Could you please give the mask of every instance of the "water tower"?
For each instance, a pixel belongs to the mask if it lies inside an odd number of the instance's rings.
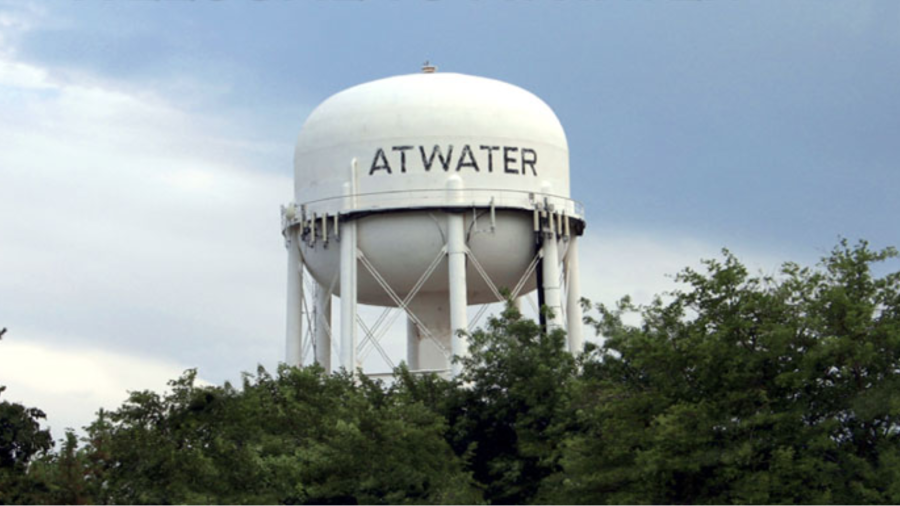
[[[502,288],[518,299],[537,289],[538,300],[554,313],[544,325],[567,329],[569,350],[577,354],[583,345],[578,269],[577,238],[585,228],[583,208],[570,197],[568,146],[563,128],[551,108],[530,92],[497,80],[452,73],[440,73],[426,65],[422,73],[392,77],[358,85],[331,96],[310,114],[299,135],[294,155],[295,201],[282,209],[282,225],[288,251],[287,363],[299,365],[311,349],[314,359],[330,371],[332,344],[340,357],[339,367],[358,369],[357,353],[378,344],[390,319],[386,314],[369,325],[358,317],[357,304],[383,306],[407,317],[407,362],[411,370],[456,376],[460,368],[450,358],[467,355],[467,306],[502,301]],[[331,342],[331,295],[339,296],[339,341]],[[304,290],[304,275],[313,278]]]

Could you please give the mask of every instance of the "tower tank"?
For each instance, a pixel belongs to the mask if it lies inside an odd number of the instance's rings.
[[[454,73],[438,73],[427,67],[426,72],[377,80],[349,88],[328,98],[309,115],[299,134],[294,155],[294,201],[283,210],[283,228],[289,248],[288,362],[302,362],[302,306],[289,278],[303,275],[303,265],[326,297],[316,298],[315,317],[330,319],[330,293],[341,298],[341,366],[356,369],[356,304],[401,307],[409,317],[407,360],[412,370],[449,371],[452,355],[466,355],[466,305],[497,302],[502,288],[519,297],[541,285],[540,297],[554,313],[550,323],[562,327],[561,264],[570,265],[575,239],[584,229],[583,209],[570,198],[568,145],[562,125],[548,105],[527,90],[497,80]],[[313,339],[328,352],[316,353],[317,361],[330,363],[330,321],[325,321]]]

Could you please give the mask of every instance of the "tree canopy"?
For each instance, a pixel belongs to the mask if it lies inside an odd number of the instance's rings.
[[[463,359],[465,372],[454,381],[412,374],[402,365],[389,384],[341,373],[327,375],[316,366],[246,374],[241,387],[199,385],[194,370],[171,382],[169,393],[135,392],[116,411],[101,411],[81,441],[69,432],[55,454],[37,424],[41,413],[0,405],[2,484],[18,483],[18,496],[0,486],[0,502],[111,503],[795,503],[899,503],[900,492],[900,272],[886,273],[883,263],[898,256],[893,248],[873,252],[864,241],[852,246],[843,240],[816,268],[787,263],[775,275],[753,275],[731,252],[677,275],[681,288],[640,307],[623,298],[615,307],[596,305],[586,318],[602,339],[577,358],[566,353],[562,331],[545,332],[511,305],[470,336],[471,356]]]
[[[49,431],[40,427],[40,420],[47,417],[39,408],[28,408],[21,404],[1,400],[0,405],[0,503],[27,502],[43,489],[43,482],[28,473],[29,464],[35,458],[46,454],[53,446],[52,436]],[[0,396],[5,391],[6,387],[0,386]]]
[[[599,307],[595,327],[606,343],[585,359],[582,377],[572,385],[578,429],[567,437],[561,453],[562,485],[552,491],[554,497],[575,502],[732,503],[897,503],[900,499],[900,442],[898,432],[900,364],[900,273],[876,277],[872,265],[897,256],[895,249],[873,252],[864,242],[852,247],[843,241],[815,270],[787,262],[778,276],[752,276],[730,252],[720,261],[705,261],[706,273],[687,269],[676,277],[686,288],[639,310],[642,322],[637,326],[623,324],[623,314],[636,310],[626,299],[613,309]]]

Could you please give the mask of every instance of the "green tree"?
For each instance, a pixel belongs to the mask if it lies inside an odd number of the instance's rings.
[[[390,393],[383,385],[362,377],[357,380],[346,374],[325,375],[319,367],[299,368],[282,367],[275,378],[261,368],[255,376],[246,375],[242,389],[197,385],[194,370],[169,384],[173,390],[164,396],[151,392],[134,392],[123,406],[108,415],[109,422],[92,425],[84,454],[99,471],[98,501],[113,503],[445,503],[478,501],[480,496],[444,437],[445,421],[423,405]]]
[[[28,474],[34,480],[42,484],[40,493],[32,496],[28,502],[37,503],[62,504],[91,504],[95,502],[94,487],[89,475],[90,467],[83,450],[79,450],[77,436],[70,428],[61,442],[61,448],[57,454],[48,453],[35,460],[29,468]]]
[[[490,319],[486,328],[472,333],[469,337],[470,356],[462,360],[465,372],[454,382],[443,382],[435,377],[415,380],[401,374],[400,384],[407,394],[430,406],[447,419],[449,426],[447,437],[457,455],[465,459],[474,477],[484,489],[486,499],[493,504],[526,503],[534,500],[543,480],[558,470],[556,447],[572,418],[566,410],[567,385],[576,374],[575,361],[565,350],[565,333],[559,330],[547,334],[532,320],[524,319],[511,302],[499,316]]]
[[[878,277],[872,274],[873,265],[897,256],[894,249],[873,252],[864,241],[852,248],[844,240],[816,270],[785,263],[779,278],[755,277],[727,250],[723,261],[705,261],[706,273],[685,269],[676,279],[688,287],[642,308],[635,308],[626,298],[614,310],[599,305],[595,327],[606,343],[585,362],[583,375],[573,387],[572,408],[578,415],[578,430],[568,435],[562,446],[560,485],[549,494],[560,501],[604,503],[897,503],[900,481],[898,428],[900,365],[900,274]],[[637,327],[623,323],[623,314],[640,309],[641,323]]]
[[[39,408],[29,408],[17,403],[11,403],[7,401],[0,401],[0,504],[37,502],[46,489],[44,484],[28,473],[31,461],[47,452],[53,447],[53,441],[49,431],[40,427],[40,420],[47,418]],[[0,395],[7,388],[0,385]]]

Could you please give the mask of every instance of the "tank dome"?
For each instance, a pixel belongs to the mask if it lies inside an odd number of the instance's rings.
[[[580,214],[569,198],[569,163],[566,136],[556,115],[541,99],[519,87],[496,80],[453,73],[425,73],[391,77],[359,85],[333,95],[315,109],[302,127],[295,149],[295,202],[314,213],[337,214],[454,206],[486,206],[530,210],[534,208],[535,196],[560,198],[556,205],[572,216]],[[352,204],[345,197],[344,185],[353,178],[354,198]],[[448,178],[461,180],[461,188],[447,192]]]

